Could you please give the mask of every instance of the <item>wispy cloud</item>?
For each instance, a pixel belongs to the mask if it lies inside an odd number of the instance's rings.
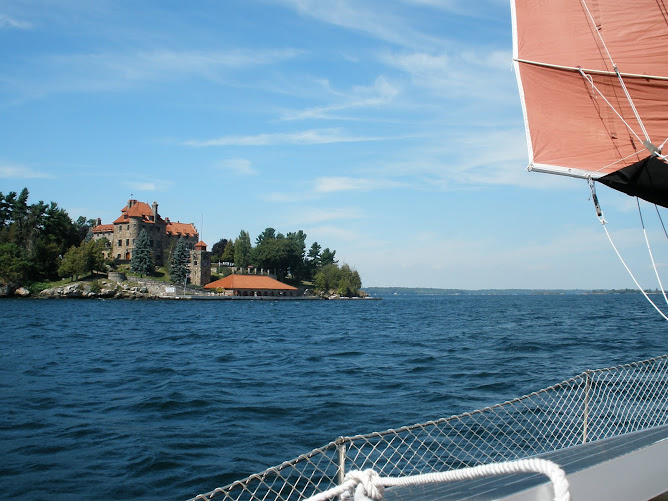
[[[251,176],[259,175],[258,174],[257,170],[253,168],[250,160],[239,158],[223,159],[215,165],[214,168],[219,171],[240,175]]]
[[[26,179],[49,178],[53,178],[53,175],[35,170],[29,167],[18,165],[14,165],[0,164],[0,178],[17,179]]]
[[[245,136],[235,135],[223,136],[218,138],[206,140],[189,140],[181,143],[186,146],[197,147],[224,146],[256,146],[279,145],[304,145],[359,142],[388,140],[397,138],[366,136],[359,136],[348,134],[337,128],[332,129],[316,129],[287,133],[278,133],[249,135]]]
[[[18,92],[35,97],[61,92],[104,92],[117,91],[135,87],[145,83],[173,81],[194,77],[218,83],[225,80],[231,72],[278,64],[298,56],[301,52],[296,49],[282,49],[254,50],[247,49],[174,51],[170,50],[148,50],[128,52],[104,52],[81,54],[58,54],[42,58],[31,66],[16,70],[10,79],[6,79]]]
[[[170,181],[162,180],[155,181],[129,181],[122,183],[127,187],[133,190],[138,192],[147,191],[153,192],[154,191],[163,192],[168,190],[174,183]]]
[[[371,86],[358,86],[352,89],[351,93],[342,97],[341,93],[337,93],[338,103],[329,105],[319,106],[309,108],[297,111],[291,111],[284,113],[282,119],[287,120],[318,119],[325,119],[340,118],[333,115],[344,111],[383,106],[391,102],[401,92],[401,87],[388,81],[385,77],[379,76]]]
[[[301,224],[312,224],[338,220],[353,220],[365,218],[364,212],[359,208],[355,207],[346,207],[342,208],[321,209],[310,210],[310,211],[301,213],[298,217],[294,218]]]
[[[322,177],[315,180],[314,187],[314,192],[327,193],[347,191],[372,191],[382,189],[388,189],[406,186],[402,183],[388,179],[364,178],[342,177]]]
[[[302,15],[316,19],[322,22],[359,32],[371,37],[402,46],[413,47],[438,44],[436,37],[431,37],[420,30],[413,29],[400,13],[392,9],[392,4],[387,2],[374,4],[374,2],[362,4],[353,0],[332,0],[325,2],[318,0],[276,0],[277,2],[292,8]]]
[[[28,22],[15,19],[3,14],[0,14],[0,30],[5,29],[16,29],[27,30],[32,28],[32,24]]]

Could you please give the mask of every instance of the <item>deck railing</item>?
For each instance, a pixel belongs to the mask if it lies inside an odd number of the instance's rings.
[[[373,468],[382,476],[406,476],[519,459],[565,448],[584,442],[590,442],[668,423],[668,354],[656,358],[605,369],[589,370],[554,386],[496,405],[472,412],[415,425],[370,434],[344,437],[280,465],[196,497],[190,501],[219,499],[233,501],[278,500],[299,501],[339,484],[348,470]]]

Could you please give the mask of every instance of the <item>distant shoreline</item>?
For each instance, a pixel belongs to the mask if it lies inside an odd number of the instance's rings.
[[[634,289],[448,289],[432,288],[410,287],[365,287],[364,290],[369,294],[373,296],[412,295],[413,296],[422,295],[426,296],[429,295],[589,295],[622,294],[641,294],[640,290]],[[658,294],[662,292],[658,290],[644,292],[651,294]]]

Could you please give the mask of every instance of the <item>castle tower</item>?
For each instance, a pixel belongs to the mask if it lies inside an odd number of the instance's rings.
[[[210,259],[211,253],[206,250],[206,245],[203,241],[199,241],[191,252],[190,266],[191,278],[191,284],[202,286],[211,282],[211,263]]]

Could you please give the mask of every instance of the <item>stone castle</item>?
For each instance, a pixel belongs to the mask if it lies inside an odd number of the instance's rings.
[[[99,218],[96,226],[92,229],[93,239],[99,239],[106,238],[110,244],[110,248],[106,253],[105,257],[114,259],[119,262],[130,262],[135,243],[143,229],[148,233],[153,254],[154,263],[158,266],[164,265],[168,253],[180,238],[184,239],[191,250],[190,263],[191,284],[204,285],[211,281],[210,253],[206,251],[206,244],[199,240],[199,235],[193,223],[172,222],[167,218],[162,218],[158,212],[158,205],[156,201],[150,206],[146,203],[131,199],[121,211],[121,215],[112,224],[103,224]]]

